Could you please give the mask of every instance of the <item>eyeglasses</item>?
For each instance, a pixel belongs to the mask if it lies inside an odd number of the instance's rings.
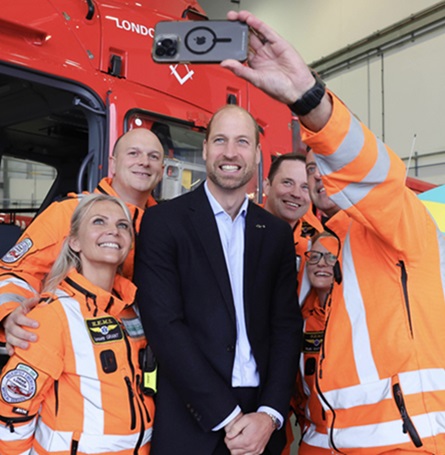
[[[311,265],[315,265],[319,263],[322,257],[324,257],[325,263],[330,266],[334,266],[337,261],[337,256],[329,252],[324,253],[316,251],[308,251],[304,253],[307,259],[307,263]]]

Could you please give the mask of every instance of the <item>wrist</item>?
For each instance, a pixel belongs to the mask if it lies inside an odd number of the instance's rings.
[[[298,116],[303,116],[307,115],[314,109],[319,106],[326,92],[325,85],[319,76],[313,71],[311,71],[314,81],[313,85],[307,90],[293,103],[288,105],[292,112]]]
[[[273,431],[277,430],[280,426],[280,422],[278,418],[272,414],[264,411],[260,411],[264,414],[270,419]]]

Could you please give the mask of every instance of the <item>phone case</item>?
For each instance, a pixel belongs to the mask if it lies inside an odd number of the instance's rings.
[[[247,59],[248,45],[248,26],[240,21],[161,21],[156,24],[153,45],[152,54],[154,61],[162,63],[217,63],[227,59],[235,59],[243,62]]]

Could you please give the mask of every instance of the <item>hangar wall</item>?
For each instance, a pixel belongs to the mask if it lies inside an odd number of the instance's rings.
[[[199,1],[212,18],[223,18],[229,9],[246,9],[251,11],[292,42],[309,64],[315,64],[337,52],[373,36],[378,32],[393,27],[397,33],[397,24],[416,20],[426,11],[437,10],[436,16],[430,18],[435,25],[420,35],[382,52],[372,54],[357,64],[344,67],[324,77],[327,85],[345,101],[354,113],[407,162],[412,149],[414,155],[410,167],[410,175],[435,183],[445,183],[445,2],[425,0],[362,1],[344,0],[279,0],[272,2],[256,0],[240,0],[239,5],[228,0],[216,2],[209,0]]]

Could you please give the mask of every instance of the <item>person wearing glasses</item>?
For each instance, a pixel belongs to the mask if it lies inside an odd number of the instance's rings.
[[[303,435],[314,426],[313,416],[323,415],[322,406],[316,395],[310,392],[316,385],[317,366],[320,355],[323,351],[323,340],[326,316],[326,307],[331,305],[331,292],[334,281],[335,271],[339,249],[338,239],[329,232],[324,231],[313,236],[311,249],[305,253],[307,277],[311,286],[309,293],[302,304],[302,314],[304,319],[303,340],[299,372],[297,379],[297,386],[296,417]],[[299,453],[306,453],[308,447],[303,439],[301,443]]]
[[[328,90],[318,76],[309,68],[295,49],[272,29],[247,11],[228,13],[228,19],[244,21],[255,32],[250,34],[248,66],[229,59],[220,64],[258,87],[271,96],[289,106],[300,122],[302,139],[313,151],[326,194],[341,210],[325,224],[341,241],[339,257],[344,279],[333,280],[332,305],[326,304],[322,347],[314,373],[315,385],[310,392],[323,408],[311,417],[317,424],[307,429],[302,440],[311,449],[300,453],[313,455],[339,453],[351,455],[428,454],[445,453],[445,332],[443,328],[445,317],[445,241],[436,224],[417,196],[405,185],[406,167],[397,155],[352,114],[341,100]]]

